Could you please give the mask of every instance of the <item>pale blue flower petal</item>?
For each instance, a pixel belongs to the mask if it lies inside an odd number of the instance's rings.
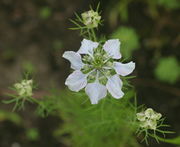
[[[91,83],[87,84],[86,88],[85,89],[86,94],[89,96],[91,103],[92,104],[97,104],[99,100],[103,98],[107,95],[107,91],[106,87],[98,82],[93,82],[95,83]]]
[[[120,43],[119,39],[112,39],[107,41],[106,41],[104,45],[103,44],[103,49],[111,56],[112,56],[113,59],[120,59],[121,58],[120,47]]]
[[[135,63],[131,61],[131,62],[123,64],[123,63],[118,62],[114,62],[114,68],[117,74],[122,75],[120,76],[125,76],[131,74],[135,68]]]
[[[115,98],[117,99],[122,98],[124,94],[121,89],[122,89],[122,86],[123,84],[121,80],[118,75],[114,75],[114,76],[108,78],[108,83],[107,81],[106,87],[111,95]]]
[[[98,47],[99,43],[91,41],[92,40],[83,39],[82,43],[81,41],[81,46],[79,50],[78,49],[78,53],[83,54],[93,54],[93,49]]]
[[[77,70],[75,71],[71,74],[69,75],[65,82],[65,86],[66,84],[70,90],[77,92],[79,91],[87,85],[87,75],[83,74],[81,71]]]
[[[64,52],[64,53],[62,57],[70,61],[71,65],[71,68],[75,70],[80,70],[83,66],[84,65],[81,58],[80,54],[72,51],[68,51]]]

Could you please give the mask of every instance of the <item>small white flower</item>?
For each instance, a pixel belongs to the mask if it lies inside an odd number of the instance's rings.
[[[137,116],[137,118],[140,122],[140,127],[144,128],[149,129],[155,130],[157,126],[157,121],[163,116],[159,113],[155,112],[152,108],[149,108],[144,111],[136,114]]]
[[[21,83],[18,83],[14,84],[14,86],[19,96],[24,97],[31,97],[32,95],[32,87],[33,81],[31,80],[22,80]]]
[[[92,104],[97,104],[99,100],[103,98],[107,95],[107,91],[115,98],[117,99],[122,98],[124,94],[121,89],[123,84],[122,81],[119,76],[125,76],[130,74],[135,68],[135,62],[131,62],[124,64],[116,61],[121,58],[120,49],[120,43],[118,39],[114,39],[106,41],[104,45],[102,47],[99,43],[95,42],[85,39],[82,40],[80,49],[76,52],[70,51],[66,51],[63,55],[64,58],[70,61],[71,65],[71,68],[75,70],[72,74],[70,74],[66,80],[65,85],[67,85],[70,90],[77,92],[84,88],[86,93],[89,97]]]
[[[85,25],[89,28],[94,28],[98,27],[98,25],[100,22],[101,16],[99,16],[98,12],[92,11],[94,10],[90,10],[81,14],[83,21],[84,25]]]

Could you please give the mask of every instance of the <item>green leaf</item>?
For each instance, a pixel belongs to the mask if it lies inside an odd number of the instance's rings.
[[[161,58],[155,69],[155,74],[156,78],[162,81],[167,82],[171,84],[173,84],[177,81],[180,76],[180,70],[177,59],[174,57],[168,57],[164,58]]]
[[[180,145],[180,136],[178,136],[178,137],[170,139],[166,139],[159,137],[158,138],[160,141],[172,144],[179,145]]]
[[[5,100],[1,101],[5,104],[8,104],[13,103],[17,100],[13,97],[14,98],[9,100]]]
[[[132,54],[134,50],[138,49],[139,45],[139,37],[138,35],[133,28],[127,27],[119,27],[112,35],[111,37],[115,39],[119,39],[121,42],[121,46],[120,50],[124,58],[128,58],[127,59],[132,57]]]

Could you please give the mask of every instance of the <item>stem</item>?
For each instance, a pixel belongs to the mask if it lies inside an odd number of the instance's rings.
[[[94,29],[92,28],[91,30],[94,41],[98,41],[97,40]]]
[[[88,35],[90,40],[92,40],[91,35],[91,33],[89,29],[87,29]]]
[[[40,103],[40,101],[35,98],[31,98],[32,101],[39,105]]]

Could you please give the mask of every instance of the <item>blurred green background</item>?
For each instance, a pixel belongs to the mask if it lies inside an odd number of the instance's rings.
[[[137,66],[134,74],[137,77],[131,82],[136,88],[138,95],[138,100],[139,104],[145,104],[150,107],[161,113],[167,117],[167,121],[171,126],[173,130],[180,134],[180,40],[180,0],[100,0],[101,4],[102,16],[104,20],[104,25],[99,29],[99,33],[107,36],[110,38],[119,38],[121,42],[121,52],[126,59],[135,61]],[[21,79],[21,76],[24,71],[28,71],[35,75],[35,79],[39,85],[39,89],[36,94],[39,96],[44,95],[49,88],[54,85],[60,89],[64,89],[64,81],[70,71],[68,63],[61,57],[63,52],[67,50],[78,50],[82,38],[78,37],[78,31],[73,31],[67,29],[73,26],[68,20],[74,18],[74,12],[81,13],[88,10],[90,3],[95,9],[99,1],[69,0],[28,0],[24,1],[20,0],[0,0],[0,100],[6,99],[5,95],[8,91],[7,87],[11,86],[15,82]],[[26,110],[16,113],[11,112],[12,106],[0,103],[0,147],[59,147],[64,146],[58,138],[54,137],[53,133],[58,125],[62,122],[60,118],[54,116],[50,116],[46,118],[40,118],[33,113],[34,105],[27,105]],[[166,144],[158,144],[154,141],[151,141],[149,147],[175,147],[174,145]]]

